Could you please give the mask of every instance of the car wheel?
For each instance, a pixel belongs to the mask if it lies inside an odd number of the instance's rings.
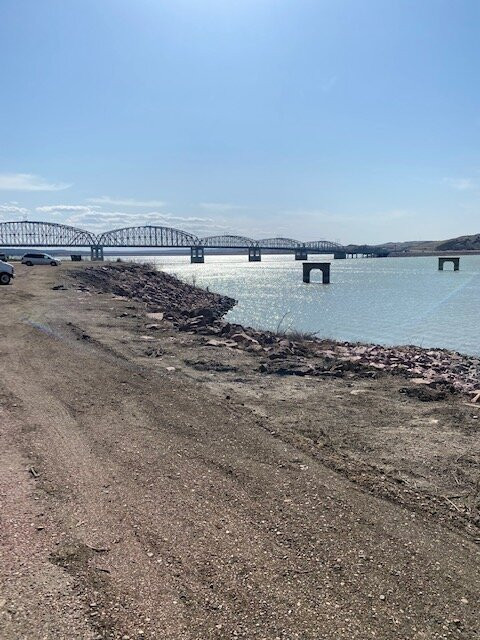
[[[51,266],[58,266],[58,263],[55,261],[51,261]]]
[[[25,261],[26,266],[33,266],[33,263],[31,261],[27,261],[26,263]]]
[[[1,273],[0,276],[0,284],[3,285],[8,285],[10,281],[11,277],[10,274],[6,273]]]

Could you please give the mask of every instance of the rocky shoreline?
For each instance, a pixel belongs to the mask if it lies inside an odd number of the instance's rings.
[[[257,330],[228,322],[222,318],[237,303],[233,299],[184,283],[177,278],[146,265],[123,263],[90,267],[74,272],[73,277],[98,290],[129,298],[144,304],[148,312],[157,314],[157,319],[170,322],[176,329],[203,335],[208,346],[238,349],[256,354],[260,360],[259,368],[262,372],[281,375],[318,376],[375,376],[385,373],[402,375],[419,385],[418,398],[426,400],[441,398],[448,392],[458,392],[470,395],[472,403],[480,403],[480,358],[441,349],[427,349],[411,345],[394,347],[319,339],[299,334],[281,334]]]

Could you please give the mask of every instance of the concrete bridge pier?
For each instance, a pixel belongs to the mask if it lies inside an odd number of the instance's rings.
[[[249,262],[252,262],[261,261],[261,249],[258,247],[249,247],[248,252],[248,258]]]
[[[192,248],[191,246],[191,263],[204,263],[204,247],[197,246],[193,246]]]
[[[335,252],[334,253],[334,259],[346,259],[347,255],[346,252],[341,251],[337,251]]]
[[[308,256],[307,249],[305,248],[297,248],[299,249],[295,249],[295,260],[308,260]]]
[[[104,247],[101,245],[93,245],[90,247],[91,251],[91,261],[104,261]]]
[[[459,257],[439,257],[438,270],[443,271],[444,263],[452,262],[454,266],[454,271],[459,271],[459,267],[460,259]]]
[[[303,283],[310,283],[310,275],[312,270],[319,269],[322,271],[322,284],[330,284],[330,263],[304,262],[303,265]]]

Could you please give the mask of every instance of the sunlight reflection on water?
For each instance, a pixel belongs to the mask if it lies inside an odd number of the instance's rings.
[[[461,256],[459,273],[451,271],[451,265],[446,266],[447,271],[439,272],[437,257],[333,260],[331,256],[311,256],[309,260],[332,261],[331,284],[326,286],[313,283],[309,285],[302,282],[302,261],[295,262],[292,255],[262,255],[262,263],[248,263],[246,255],[220,256],[206,254],[204,265],[190,265],[189,256],[163,256],[137,258],[142,261],[152,261],[160,268],[186,281],[235,298],[239,303],[227,316],[228,320],[262,329],[276,329],[280,321],[282,330],[293,329],[318,333],[319,337],[389,344],[414,344],[430,347],[439,347],[480,355],[480,256]]]

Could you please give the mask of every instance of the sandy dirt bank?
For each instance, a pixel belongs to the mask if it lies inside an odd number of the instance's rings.
[[[0,426],[0,639],[150,638],[188,640],[250,638],[270,640],[479,638],[479,407],[465,394],[434,386],[435,394],[419,394],[420,385],[403,373],[370,372],[366,367],[343,367],[340,375],[287,375],[264,366],[281,358],[269,358],[265,348],[239,348],[232,337],[201,330],[177,309],[191,292],[177,296],[173,317],[160,301],[145,301],[143,293],[133,296],[72,272],[77,266],[65,263],[60,269],[19,267],[14,285],[0,288],[2,307]],[[188,304],[205,308],[200,296]]]

